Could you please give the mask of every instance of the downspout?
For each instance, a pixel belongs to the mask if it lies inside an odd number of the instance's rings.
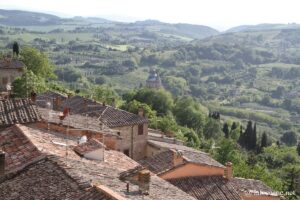
[[[132,126],[131,129],[131,157],[133,160],[133,134],[134,126]]]

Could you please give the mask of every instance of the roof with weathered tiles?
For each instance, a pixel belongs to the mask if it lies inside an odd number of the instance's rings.
[[[141,195],[137,185],[133,183],[130,184],[130,191],[126,192],[126,182],[120,179],[120,174],[131,169],[138,167],[140,165],[120,152],[114,151],[105,151],[104,157],[104,161],[98,161],[85,159],[77,155],[73,150],[77,142],[77,138],[75,138],[51,131],[35,128],[32,124],[30,127],[22,125],[16,125],[17,131],[30,141],[32,145],[38,149],[45,157],[34,163],[21,162],[22,166],[14,175],[6,174],[5,180],[0,181],[0,187],[8,189],[2,191],[13,192],[5,196],[12,199],[16,196],[8,196],[20,193],[32,198],[33,191],[37,191],[39,195],[47,188],[43,186],[48,182],[47,179],[53,176],[53,180],[49,180],[49,183],[55,191],[55,183],[60,177],[65,179],[66,175],[72,179],[57,185],[61,187],[54,195],[60,195],[59,193],[64,191],[64,185],[70,194],[76,194],[74,188],[82,187],[86,189],[91,189],[93,185],[103,185],[109,188],[121,196],[128,199],[141,200],[163,199],[168,200],[192,200],[193,198],[166,181],[153,175],[151,177],[150,188],[150,192],[148,196]],[[45,172],[39,171],[40,167],[46,170]],[[35,178],[31,175],[37,171]],[[67,199],[63,194],[61,199]],[[12,149],[5,149],[8,153]],[[30,192],[26,192],[27,187]],[[49,193],[45,190],[45,194]]]
[[[278,194],[274,193],[274,191],[259,180],[249,179],[234,177],[236,178],[232,178],[231,181],[236,189],[242,192],[258,194],[261,194],[273,196],[278,196]]]
[[[37,110],[36,106],[31,103],[30,100],[26,99],[10,99],[6,100],[0,100],[0,128],[3,127],[7,127],[7,126],[20,123],[21,124],[36,122],[41,120],[41,118]]]
[[[74,146],[74,151],[80,155],[82,156],[86,154],[87,153],[103,148],[104,148],[104,145],[100,142],[98,140],[91,138],[93,139],[91,139],[84,143],[80,144],[75,147]]]
[[[8,200],[20,199],[69,199],[110,200],[114,200],[98,190],[94,189],[90,184],[90,183],[83,180],[78,176],[69,171],[67,166],[62,163],[58,158],[52,157],[46,157],[32,164],[25,167],[16,173],[8,174],[0,179],[0,198]]]
[[[156,174],[160,174],[161,173],[169,170],[175,167],[173,161],[173,151],[169,150],[162,152],[157,154],[157,155],[146,158],[139,161],[140,164],[148,169],[152,172]]]
[[[84,116],[79,114],[68,114],[63,120],[59,119],[62,114],[62,112],[57,111],[45,108],[38,107],[38,112],[40,113],[41,117],[44,121],[48,123],[59,124],[69,127],[75,128],[78,129],[88,130],[118,136],[116,132],[108,127],[104,124],[100,124],[99,120],[95,117],[88,116]]]
[[[175,167],[173,163],[173,148],[169,148],[172,147],[180,147],[175,149],[176,150],[180,152],[180,153],[183,157],[183,164],[186,163],[193,163],[203,165],[213,166],[215,167],[224,168],[224,166],[215,160],[211,158],[209,154],[193,149],[190,150],[190,148],[179,145],[172,144],[161,142],[154,141],[154,142],[159,143],[163,143],[162,147],[161,152],[147,158],[140,160],[139,163],[147,168],[154,173],[159,174],[167,171],[170,170]]]
[[[14,126],[9,128],[8,128],[0,132],[0,149],[2,149],[5,153],[6,151],[5,167],[6,171],[14,170],[17,169],[34,161],[38,158],[42,156],[41,152],[33,144],[22,132],[18,127],[19,126]]]
[[[47,103],[50,103],[50,107],[52,106],[53,108],[53,103],[54,103],[53,101],[58,98],[60,98],[61,101],[63,101],[67,99],[67,96],[63,94],[57,93],[59,92],[48,91],[47,92],[40,94],[37,95],[36,101],[36,105],[40,106],[38,107],[49,108],[49,104],[48,106]]]
[[[173,179],[169,179],[168,181],[177,187],[194,197],[199,200],[242,200],[238,193],[235,189],[232,183],[223,177],[221,176],[203,176],[199,177],[190,177]]]
[[[2,68],[9,69],[21,69],[25,67],[25,64],[22,62],[18,60],[14,59],[3,59],[1,60],[0,61],[0,70],[1,68],[4,69]]]
[[[71,113],[76,114],[87,114],[90,116],[97,117],[100,121],[105,123],[108,126],[112,128],[114,127],[118,127],[136,125],[141,124],[148,123],[148,120],[144,117],[139,116],[139,115],[128,112],[111,106],[102,104],[102,103],[79,96],[74,96],[69,98],[62,104],[61,109],[62,110],[67,107],[71,108]]]

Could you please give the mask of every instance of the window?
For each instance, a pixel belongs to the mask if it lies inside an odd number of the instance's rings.
[[[117,132],[117,135],[120,136],[122,134],[119,132]]]
[[[125,155],[129,157],[129,149],[127,149],[123,151]]]
[[[138,135],[143,135],[144,129],[144,128],[143,124],[139,124],[141,125],[138,125]]]

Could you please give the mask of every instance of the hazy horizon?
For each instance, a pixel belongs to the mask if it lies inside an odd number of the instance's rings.
[[[185,23],[209,26],[218,30],[223,31],[236,26],[245,25],[253,25],[265,23],[279,24],[300,23],[300,15],[297,9],[300,5],[296,0],[289,0],[273,2],[267,1],[263,2],[255,0],[244,2],[236,0],[227,0],[226,2],[218,0],[212,0],[208,2],[204,1],[189,0],[181,1],[161,1],[155,0],[151,1],[147,1],[129,0],[128,1],[112,0],[108,2],[94,0],[76,1],[67,0],[61,1],[56,0],[48,1],[43,1],[42,5],[36,0],[27,0],[26,2],[21,0],[12,0],[5,2],[0,2],[0,9],[10,9],[30,11],[52,14],[62,17],[71,17],[75,16],[90,17],[101,17],[111,20],[129,22],[151,19],[169,23]]]

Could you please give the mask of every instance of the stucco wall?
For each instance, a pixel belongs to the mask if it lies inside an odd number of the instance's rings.
[[[85,154],[84,157],[88,159],[96,160],[100,160],[102,161],[104,157],[103,150],[104,149],[99,149],[94,151],[93,151]]]
[[[254,195],[246,193],[240,193],[240,196],[245,200],[280,200],[280,197],[269,196],[263,195]]]
[[[203,176],[214,175],[224,175],[224,169],[222,168],[204,165],[200,165],[192,163],[188,163],[184,165],[169,171],[163,174],[159,175],[161,178],[165,179],[169,179],[187,177]]]
[[[143,124],[143,134],[141,135],[138,134],[138,125],[121,127],[112,128],[115,130],[119,131],[122,138],[121,146],[120,151],[124,152],[124,150],[129,150],[130,155],[128,155],[134,159],[134,160],[138,160],[143,158],[147,156],[147,142],[148,128],[148,124]]]
[[[22,76],[23,72],[23,70],[21,69],[5,68],[0,68],[0,91],[6,91],[6,84],[3,84],[3,78],[7,78],[8,83],[10,84],[18,77]]]

